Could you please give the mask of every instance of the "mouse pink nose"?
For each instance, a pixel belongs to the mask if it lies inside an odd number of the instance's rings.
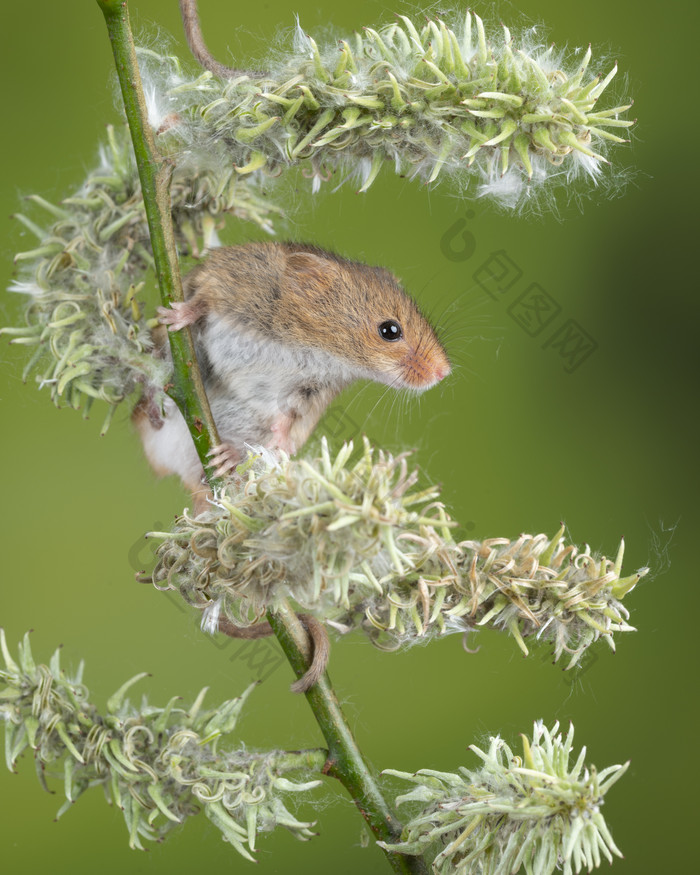
[[[437,381],[441,381],[443,379],[451,373],[451,368],[448,362],[444,362],[439,364],[434,367],[433,372],[435,377]]]

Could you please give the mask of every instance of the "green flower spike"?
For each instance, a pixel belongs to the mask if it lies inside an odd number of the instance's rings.
[[[278,598],[290,596],[306,609],[318,611],[325,619],[348,612],[363,594],[384,592],[376,577],[389,570],[402,575],[411,567],[411,559],[396,539],[399,534],[413,532],[417,537],[425,525],[439,524],[440,518],[433,506],[438,488],[414,489],[418,474],[408,472],[406,453],[396,456],[374,448],[365,440],[359,459],[353,460],[353,443],[345,444],[333,459],[324,437],[318,457],[291,459],[281,452],[279,460],[267,451],[251,456],[242,476],[232,481],[217,498],[211,510],[193,519],[186,513],[177,519],[173,533],[149,533],[149,537],[163,538],[152,580],[160,588],[178,590],[189,604],[217,615],[221,609],[234,624],[245,625],[255,622]]]
[[[18,758],[28,747],[34,751],[39,779],[46,789],[45,771],[62,775],[66,801],[58,812],[59,817],[90,787],[101,785],[108,800],[122,809],[132,848],[143,849],[141,839],[162,840],[173,827],[202,810],[244,858],[252,860],[257,834],[283,825],[299,839],[312,838],[311,823],[299,822],[284,805],[290,794],[305,793],[322,782],[307,779],[310,773],[320,773],[326,758],[326,751],[250,753],[246,748],[218,750],[219,740],[232,732],[253,685],[239,697],[203,711],[204,689],[187,711],[177,706],[178,697],[174,697],[163,709],[143,704],[140,710],[130,706],[125,694],[145,673],[133,677],[108,699],[105,715],[98,714],[82,681],[83,665],[70,677],[60,667],[58,650],[47,665],[35,665],[27,636],[19,647],[18,662],[10,655],[3,632],[0,628],[0,648],[5,661],[0,673],[0,717],[4,718],[7,768],[14,770]],[[301,776],[301,783],[289,779]]]
[[[428,21],[420,30],[406,15],[379,30],[365,28],[352,39],[324,49],[297,28],[295,50],[273,73],[253,78],[242,75],[222,82],[205,73],[192,82],[171,59],[152,59],[147,75],[161,105],[177,115],[176,132],[186,143],[205,143],[223,161],[232,162],[241,175],[263,172],[273,175],[301,160],[309,161],[315,190],[337,169],[357,180],[360,192],[368,189],[387,160],[401,173],[431,183],[448,174],[464,188],[475,175],[480,184],[475,194],[492,196],[507,206],[519,206],[531,196],[535,187],[549,178],[569,184],[580,172],[597,182],[608,144],[628,142],[613,132],[633,123],[620,117],[632,104],[602,108],[596,105],[617,72],[616,64],[603,78],[590,73],[592,50],[575,60],[533,41],[532,32],[519,42],[505,26],[497,38],[488,37],[482,19],[469,11],[453,31],[441,20]]]
[[[397,798],[397,804],[416,802],[425,806],[405,826],[400,844],[383,846],[408,854],[424,854],[430,845],[442,847],[432,864],[435,875],[511,875],[522,870],[531,875],[550,875],[559,870],[568,875],[599,866],[603,856],[611,863],[614,855],[621,857],[600,810],[608,790],[625,772],[629,764],[611,766],[598,773],[594,767],[584,768],[585,746],[574,763],[570,763],[574,732],[573,724],[563,739],[557,722],[550,731],[540,722],[535,722],[532,741],[523,735],[523,756],[516,756],[501,738],[492,738],[487,752],[471,745],[471,749],[484,761],[480,770],[459,769],[457,774],[422,769],[414,774],[389,770],[384,772],[415,784],[415,789]]]
[[[177,519],[173,533],[149,533],[162,541],[152,579],[157,588],[178,590],[187,602],[204,612],[204,627],[215,632],[221,612],[238,627],[255,623],[279,599],[290,599],[342,631],[359,625],[377,646],[388,649],[487,625],[510,633],[527,656],[526,638],[553,641],[555,659],[570,653],[568,669],[576,664],[587,647],[602,637],[614,648],[613,633],[633,630],[621,600],[647,570],[622,578],[622,544],[614,562],[563,543],[563,528],[552,540],[544,535],[457,542],[452,538],[455,525],[438,499],[439,487],[416,488],[417,472],[409,473],[407,453],[395,456],[372,447],[365,438],[360,459],[353,460],[353,444],[345,444],[333,458],[323,438],[319,456],[293,459],[264,452],[251,457],[238,478],[229,482],[210,510],[193,519],[187,512]]]
[[[82,408],[86,417],[96,398],[110,405],[102,433],[107,429],[117,405],[141,386],[148,387],[157,402],[169,377],[169,364],[154,355],[150,329],[154,323],[147,319],[141,299],[146,271],[153,266],[147,221],[128,131],[109,128],[107,144],[100,150],[100,165],[74,195],[55,205],[36,195],[29,198],[50,221],[47,227],[20,213],[15,216],[39,241],[38,246],[14,257],[21,274],[9,290],[27,294],[26,325],[0,329],[15,344],[27,345],[32,352],[24,371],[24,380],[35,370],[40,387],[48,386],[55,405]],[[259,199],[254,182],[242,183],[232,168],[216,170],[183,165],[175,170],[171,188],[172,213],[176,239],[181,251],[195,253],[219,244],[216,231],[226,213],[253,220],[270,231],[269,218],[280,211]]]
[[[649,570],[644,568],[631,575],[621,577],[624,543],[620,543],[615,560],[593,555],[587,546],[583,552],[563,540],[564,526],[555,536],[522,534],[518,539],[492,538],[481,541],[465,541],[455,544],[443,534],[426,529],[414,542],[417,553],[413,558],[415,570],[403,579],[396,576],[386,581],[387,595],[386,600],[367,611],[366,619],[377,629],[379,642],[404,641],[434,634],[469,630],[486,626],[511,633],[526,657],[530,653],[524,639],[550,641],[553,645],[555,662],[565,653],[570,655],[567,668],[574,667],[589,646],[602,637],[614,651],[614,632],[635,631],[628,623],[629,615],[621,600]]]
[[[517,46],[507,27],[496,41],[487,38],[482,20],[469,12],[456,32],[440,21],[430,21],[419,31],[407,16],[380,30],[369,29],[337,48],[320,49],[312,38],[297,32],[298,53],[285,60],[274,75],[218,81],[208,72],[188,77],[177,59],[142,48],[138,52],[151,124],[159,152],[173,162],[171,197],[175,238],[181,253],[197,255],[218,244],[217,230],[227,215],[252,221],[270,233],[281,210],[272,204],[268,193],[273,178],[297,164],[317,189],[337,171],[356,179],[360,191],[366,191],[388,159],[399,172],[431,183],[448,174],[464,188],[477,177],[477,195],[490,195],[509,206],[530,202],[535,189],[548,179],[568,184],[581,172],[598,183],[606,145],[624,141],[611,131],[633,123],[620,117],[629,105],[598,109],[597,102],[615,75],[615,67],[602,79],[589,74],[591,50],[572,66],[550,48]],[[37,241],[37,246],[16,256],[20,276],[11,289],[29,294],[25,325],[1,330],[32,351],[23,375],[38,371],[39,386],[48,386],[53,402],[88,411],[96,398],[109,404],[104,433],[118,404],[141,385],[158,405],[169,376],[168,364],[154,356],[149,320],[139,299],[152,258],[140,185],[127,132],[110,130],[98,167],[74,195],[55,205],[36,195],[30,198],[44,217],[16,216]]]

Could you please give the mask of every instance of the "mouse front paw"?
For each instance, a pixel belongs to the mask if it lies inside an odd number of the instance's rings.
[[[296,446],[290,434],[291,426],[294,421],[292,417],[282,415],[271,427],[272,439],[267,446],[271,449],[278,449],[282,450],[289,455],[293,455],[296,451]]]
[[[212,465],[217,467],[214,474],[217,478],[232,473],[241,461],[241,455],[237,449],[227,443],[223,443],[209,450],[208,455]]]
[[[171,302],[171,307],[158,307],[157,314],[159,323],[167,326],[169,331],[174,332],[194,323],[200,317],[201,313],[196,305],[189,301],[181,302]]]

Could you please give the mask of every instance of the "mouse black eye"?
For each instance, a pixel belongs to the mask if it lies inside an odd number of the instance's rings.
[[[388,320],[381,323],[378,328],[380,336],[385,340],[390,341],[394,341],[399,340],[402,336],[402,329],[398,322],[392,320]]]

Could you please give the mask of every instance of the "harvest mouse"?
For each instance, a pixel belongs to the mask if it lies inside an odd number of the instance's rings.
[[[259,444],[293,453],[303,445],[330,401],[344,388],[359,378],[421,392],[450,374],[450,363],[434,331],[394,276],[385,269],[350,261],[307,244],[266,242],[216,249],[184,278],[185,301],[158,310],[161,324],[173,331],[191,325],[197,357],[210,406],[222,443],[210,452],[219,476],[233,471],[245,456],[245,444]],[[167,397],[161,416],[145,396],[132,414],[148,458],[158,474],[177,473],[192,494],[196,513],[206,509],[209,496],[202,467],[184,420],[173,401]],[[325,627],[311,615],[298,616],[312,641],[310,668],[291,688],[303,693],[316,683],[328,661],[329,643]],[[219,631],[233,637],[259,638],[273,633],[266,620],[241,629],[222,616],[218,622]]]
[[[261,445],[293,453],[303,445],[329,403],[340,391],[358,379],[369,379],[397,389],[424,391],[450,374],[450,363],[432,327],[389,270],[354,262],[307,244],[262,242],[216,249],[183,279],[185,301],[158,311],[160,322],[172,332],[190,324],[204,384],[222,443],[210,453],[218,475],[229,473],[246,457],[245,444]],[[184,420],[173,402],[167,398],[161,419],[141,403],[133,414],[149,461],[158,474],[177,473],[193,495],[196,511],[208,507],[203,470]]]

